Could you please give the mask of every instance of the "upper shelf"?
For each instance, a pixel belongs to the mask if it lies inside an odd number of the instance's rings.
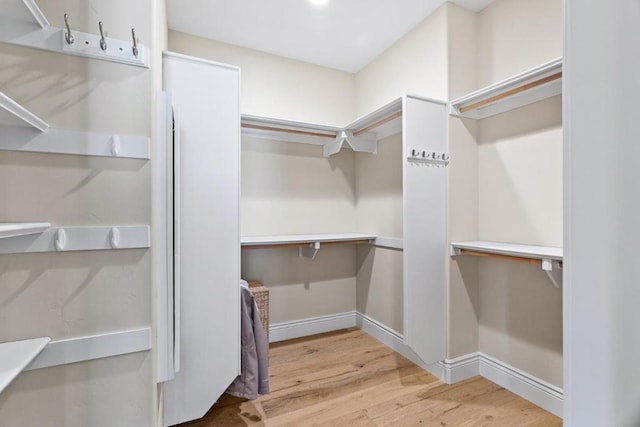
[[[241,237],[241,247],[248,249],[258,249],[294,247],[299,249],[299,256],[303,256],[308,258],[313,259],[322,245],[346,245],[369,244],[375,241],[376,235],[357,233],[341,233],[339,234],[322,234],[300,235],[281,235],[259,236],[245,236]]]
[[[562,56],[544,64],[456,99],[450,102],[450,114],[456,116],[477,119],[482,119],[530,104],[562,93]]]
[[[43,222],[41,223],[0,223],[0,238],[4,238],[35,234],[41,233],[48,229],[52,225],[49,223]]]
[[[18,126],[35,128],[42,132],[46,131],[49,127],[47,123],[26,109],[3,93],[0,91],[0,125]]]
[[[0,42],[8,43],[27,47],[108,61],[149,68],[150,58],[148,47],[136,42],[134,46],[133,36],[127,40],[120,40],[74,30],[72,20],[70,24],[72,39],[68,40],[65,36],[68,30],[50,26],[49,22],[34,0],[0,0]],[[73,10],[69,13],[73,16]]]
[[[18,341],[0,343],[0,392],[2,392],[25,368],[45,347],[51,340],[49,337],[38,338]]]
[[[391,102],[371,113],[343,127],[277,119],[246,114],[242,114],[241,119],[242,135],[267,139],[320,145],[324,146],[324,155],[328,156],[339,152],[345,144],[354,151],[375,153],[377,149],[377,140],[402,132],[402,108],[404,96]]]

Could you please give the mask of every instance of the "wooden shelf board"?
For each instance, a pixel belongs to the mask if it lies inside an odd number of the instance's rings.
[[[243,236],[241,239],[241,246],[246,248],[253,247],[289,247],[306,245],[318,242],[327,244],[330,243],[344,243],[346,244],[358,242],[367,242],[375,240],[376,236],[371,234],[353,233],[340,233],[338,234],[320,234],[298,235],[280,235],[258,236]]]
[[[483,253],[500,255],[512,257],[536,260],[549,259],[549,260],[562,261],[563,257],[563,253],[562,248],[554,247],[528,245],[508,243],[481,241],[468,241],[464,242],[457,242],[451,243],[451,247],[455,250],[466,250]]]
[[[539,66],[463,96],[450,102],[450,114],[456,116],[477,119],[482,119],[533,103],[562,93],[562,58],[558,58]],[[473,106],[478,104],[478,107],[465,111],[465,107]]]
[[[48,229],[52,224],[44,222],[40,222],[38,223],[0,223],[0,238],[4,238],[41,233]]]
[[[50,127],[47,123],[26,109],[3,93],[0,91],[0,125],[19,126],[25,126],[37,129],[41,131],[45,131]]]
[[[32,339],[10,342],[0,343],[0,392],[2,392],[29,364],[46,346],[52,340],[48,337],[41,337]]]

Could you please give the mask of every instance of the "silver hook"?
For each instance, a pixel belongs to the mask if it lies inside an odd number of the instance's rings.
[[[65,12],[64,17],[65,24],[67,31],[65,37],[66,42],[70,45],[74,43],[74,38],[72,34],[71,33],[70,27],[68,21],[68,16]]]
[[[103,30],[103,26],[102,21],[99,21],[99,27],[101,38],[100,43],[100,47],[103,52],[107,50],[107,44],[104,35]]]
[[[139,53],[137,45],[136,37],[134,28],[132,28],[131,33],[132,33],[133,45],[132,49],[133,55],[137,58]]]

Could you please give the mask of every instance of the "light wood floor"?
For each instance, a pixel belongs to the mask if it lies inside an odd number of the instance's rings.
[[[560,419],[525,400],[481,377],[475,377],[455,385],[446,385],[398,354],[358,329],[351,329],[273,344],[270,349],[270,394],[251,402],[225,395],[215,404],[203,419],[181,425],[185,427],[236,426],[304,426],[325,425],[334,427],[349,426],[434,426],[438,427],[471,426],[562,426]]]

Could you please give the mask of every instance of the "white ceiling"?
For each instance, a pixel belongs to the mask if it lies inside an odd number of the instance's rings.
[[[308,0],[167,0],[169,28],[199,36],[349,72],[357,72],[447,0],[329,0],[325,6],[314,5]],[[459,4],[472,10],[481,10],[494,0],[454,0]]]

